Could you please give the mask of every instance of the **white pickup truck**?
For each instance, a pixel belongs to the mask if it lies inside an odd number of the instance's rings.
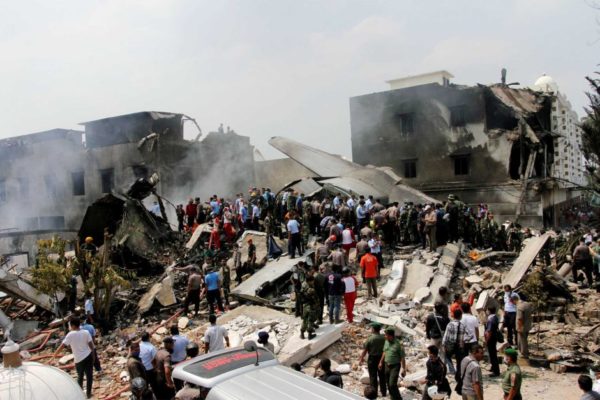
[[[200,389],[201,399],[216,400],[334,400],[363,399],[358,396],[338,388],[322,381],[281,365],[271,352],[251,342],[247,342],[244,347],[231,348],[203,355],[178,364],[174,368],[172,376]]]

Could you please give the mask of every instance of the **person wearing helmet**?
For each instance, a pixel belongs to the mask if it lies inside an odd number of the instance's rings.
[[[274,344],[268,341],[269,337],[269,336],[268,332],[263,331],[259,331],[261,332],[258,332],[258,338],[257,342],[274,354],[275,353],[275,349]]]
[[[348,322],[351,323],[353,322],[353,312],[354,306],[357,296],[357,292],[358,282],[355,276],[351,272],[350,267],[344,267],[342,271],[343,277],[342,281],[344,282],[345,287],[344,300]]]
[[[85,238],[84,244],[80,245],[82,263],[81,264],[81,273],[82,279],[85,283],[88,277],[91,270],[91,260],[96,254],[98,250],[94,243],[94,239],[90,236]]]
[[[140,377],[132,379],[130,386],[131,395],[128,400],[157,400],[153,393],[151,389],[149,388],[145,379]]]

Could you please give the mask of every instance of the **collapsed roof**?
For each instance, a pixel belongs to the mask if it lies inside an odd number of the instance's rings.
[[[321,190],[328,190],[334,192],[340,192],[347,195],[372,195],[385,203],[409,201],[416,203],[430,203],[437,202],[437,200],[425,194],[402,183],[402,179],[394,173],[392,169],[388,167],[363,166],[343,158],[283,137],[274,137],[269,140],[269,144],[314,173],[315,177],[295,181],[288,184],[286,188],[292,187],[299,192],[307,195],[314,194]]]

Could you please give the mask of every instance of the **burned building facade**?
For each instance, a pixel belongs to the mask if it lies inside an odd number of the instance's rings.
[[[352,146],[353,161],[363,164],[384,165],[392,166],[407,184],[435,198],[443,199],[452,193],[468,204],[487,203],[500,220],[509,219],[536,226],[556,224],[558,205],[574,195],[570,190],[557,184],[554,174],[555,144],[558,136],[552,129],[551,118],[553,94],[529,89],[515,89],[504,84],[468,86],[451,85],[449,72],[441,72],[389,82],[393,90],[350,98]]]
[[[248,138],[232,132],[211,132],[201,140],[184,140],[183,124],[189,118],[182,114],[158,112],[140,112],[82,123],[84,131],[58,129],[0,140],[0,255],[10,255],[22,263],[31,263],[36,241],[41,238],[48,238],[57,233],[66,238],[76,238],[86,207],[107,193],[124,193],[135,180],[157,173],[160,179],[156,192],[173,203],[185,202],[189,197],[200,197],[205,201],[211,194],[230,195],[253,183],[253,149]],[[166,202],[170,223],[176,223],[174,209]]]

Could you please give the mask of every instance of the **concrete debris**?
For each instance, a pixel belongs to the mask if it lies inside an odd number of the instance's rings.
[[[156,299],[163,307],[167,307],[177,303],[172,282],[173,278],[169,275],[160,282],[153,285],[149,291],[144,294],[138,303],[138,309],[140,314],[144,314],[148,312],[153,305]]]
[[[550,237],[549,233],[536,237],[530,238],[511,269],[504,277],[502,281],[502,285],[509,285],[512,287],[516,287],[519,283],[531,265]]]

